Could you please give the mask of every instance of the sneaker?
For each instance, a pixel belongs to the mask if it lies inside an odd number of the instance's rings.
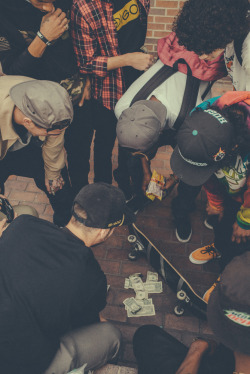
[[[215,247],[213,242],[213,244],[202,247],[195,250],[190,254],[189,259],[192,263],[197,264],[204,264],[210,261],[211,260],[220,258],[221,256]]]
[[[135,195],[133,198],[128,201],[126,205],[132,210],[134,214],[137,214],[139,211],[144,209],[148,204],[152,203],[152,200],[148,199],[146,196],[142,195]]]
[[[205,227],[206,227],[211,230],[213,230],[215,225],[218,220],[218,216],[216,215],[209,215],[204,221],[204,223]]]
[[[176,228],[175,233],[178,240],[179,241],[183,243],[184,243],[188,242],[191,238],[192,234],[192,230],[190,222],[187,220],[181,220],[176,223]]]
[[[205,292],[203,296],[203,300],[208,303],[208,301],[210,297],[211,294],[217,285],[220,281],[220,276],[219,276],[212,286]]]

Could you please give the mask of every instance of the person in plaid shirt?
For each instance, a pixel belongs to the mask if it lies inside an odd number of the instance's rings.
[[[111,156],[116,134],[115,130],[117,121],[113,111],[116,104],[130,84],[139,76],[140,72],[148,69],[153,63],[153,56],[139,51],[145,41],[147,25],[147,17],[150,7],[150,0],[114,0],[73,0],[71,14],[73,43],[79,69],[81,74],[89,74],[91,78],[92,99],[86,104],[91,106],[92,118],[88,125],[82,124],[81,135],[77,132],[75,137],[83,142],[82,147],[90,147],[94,130],[96,130],[94,155],[95,161],[94,169],[95,175],[95,182],[103,181],[112,184],[112,169]],[[89,161],[84,171],[81,164],[81,171],[89,173]],[[79,158],[75,163],[79,165]]]

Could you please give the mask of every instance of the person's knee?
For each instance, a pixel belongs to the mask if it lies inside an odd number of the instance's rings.
[[[107,343],[110,347],[111,347],[109,360],[111,360],[115,358],[118,354],[121,346],[121,334],[120,330],[110,323],[108,322],[103,322],[105,323],[101,323],[101,330],[102,337]]]

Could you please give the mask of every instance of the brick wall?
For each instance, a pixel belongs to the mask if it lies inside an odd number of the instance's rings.
[[[166,0],[151,0],[151,8],[148,19],[148,29],[146,42],[146,46],[149,52],[156,54],[157,52],[157,40],[167,35],[171,32],[172,26],[173,21],[179,10],[185,1],[175,0],[170,1]]]

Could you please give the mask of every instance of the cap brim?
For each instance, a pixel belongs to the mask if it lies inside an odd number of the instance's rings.
[[[213,331],[215,335],[219,340],[223,344],[234,351],[238,351],[245,354],[250,355],[250,336],[246,330],[250,327],[241,326],[230,320],[226,317],[220,304],[220,290],[218,285],[214,290],[211,295],[208,303],[207,312],[208,324]]]
[[[124,213],[124,217],[125,217],[123,222],[122,225],[129,225],[135,222],[136,220],[136,216],[130,208],[126,206],[125,209]]]
[[[174,173],[180,180],[189,185],[194,186],[198,186],[203,185],[218,168],[217,165],[211,166],[198,166],[190,164],[183,159],[180,154],[178,145],[176,146],[173,152],[170,160],[170,164],[172,169]]]

